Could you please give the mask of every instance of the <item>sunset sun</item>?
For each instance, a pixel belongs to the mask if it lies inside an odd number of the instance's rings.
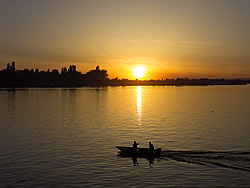
[[[138,66],[139,67],[135,67],[133,70],[133,74],[137,79],[141,78],[145,76],[145,71],[146,71],[144,67]]]

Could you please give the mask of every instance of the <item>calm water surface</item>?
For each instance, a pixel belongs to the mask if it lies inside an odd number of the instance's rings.
[[[110,87],[103,89],[90,88],[68,89],[26,89],[0,90],[0,187],[155,187],[250,187],[250,85],[246,86],[176,87]],[[138,141],[141,147],[147,147],[148,141],[154,142],[155,147],[160,147],[164,150],[172,150],[177,152],[171,157],[164,155],[160,159],[156,159],[151,163],[145,159],[138,159],[136,165],[131,158],[117,157],[116,145],[130,146],[134,140]],[[183,155],[181,151],[194,151],[190,154]]]

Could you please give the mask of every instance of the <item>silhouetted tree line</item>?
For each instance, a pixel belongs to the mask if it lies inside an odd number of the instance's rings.
[[[15,66],[15,62],[10,63],[7,64],[6,69],[0,70],[0,87],[69,87],[92,86],[105,86],[108,74],[106,70],[101,70],[98,65],[95,70],[90,71],[85,74],[78,72],[75,65],[70,65],[68,69],[65,67],[61,69],[61,73],[56,69],[49,70],[45,71],[39,71],[39,69],[32,69],[16,70]]]
[[[159,80],[138,80],[118,79],[118,77],[112,79],[106,78],[108,77],[107,70],[101,70],[98,65],[95,70],[91,70],[84,74],[78,72],[75,65],[70,65],[68,69],[66,67],[62,68],[60,74],[57,69],[55,69],[44,71],[40,71],[37,69],[32,69],[16,70],[15,62],[10,63],[7,64],[6,69],[0,70],[0,87],[51,87],[70,87],[93,86],[132,86],[142,85],[161,86],[170,86],[199,85],[203,86],[210,85],[244,85],[250,83],[250,79],[210,79],[206,78],[200,79],[193,79],[183,78]]]
[[[193,79],[183,78],[159,80],[134,80],[122,79],[114,78],[116,79],[108,80],[107,81],[107,85],[112,86],[137,86],[141,85],[156,86],[189,86],[187,85],[194,86],[198,86],[217,85],[245,85],[249,83],[250,83],[250,79],[246,80],[238,79],[210,79],[206,78],[198,79]]]

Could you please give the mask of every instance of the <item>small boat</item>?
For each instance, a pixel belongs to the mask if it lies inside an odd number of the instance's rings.
[[[137,148],[135,151],[133,147],[128,147],[116,146],[120,151],[119,150],[119,155],[122,156],[127,157],[131,157],[148,158],[158,158],[160,157],[161,149],[161,148],[154,149],[153,151],[148,149],[149,148]]]

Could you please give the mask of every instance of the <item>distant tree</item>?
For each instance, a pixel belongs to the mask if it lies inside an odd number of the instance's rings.
[[[72,72],[76,72],[76,66],[74,65],[72,65]]]
[[[58,70],[56,69],[52,69],[52,74],[57,74],[55,75],[59,74]]]
[[[72,66],[70,65],[68,69],[68,72],[72,72]]]
[[[12,71],[15,72],[15,62],[13,60],[11,67],[12,65]]]
[[[97,86],[101,85],[105,85],[105,82],[107,78],[108,74],[107,75],[107,70],[100,70],[99,66],[97,66],[95,70],[92,70],[86,73],[86,79],[91,85],[95,85]]]
[[[8,63],[6,69],[8,71],[12,70],[11,69],[11,67],[10,63]]]
[[[73,73],[71,72],[76,72],[76,66],[74,65],[69,65],[68,72]]]
[[[67,68],[65,67],[61,69],[61,73],[62,75],[67,73]]]

